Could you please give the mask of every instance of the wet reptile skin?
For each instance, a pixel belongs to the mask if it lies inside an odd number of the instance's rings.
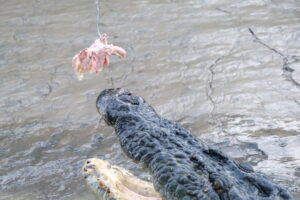
[[[101,92],[96,103],[99,112],[108,124],[114,127],[122,148],[128,156],[136,161],[141,162],[149,169],[153,177],[154,187],[164,199],[171,200],[280,200],[290,200],[292,198],[286,190],[279,186],[271,182],[268,178],[261,174],[253,171],[252,167],[246,164],[240,164],[218,150],[211,148],[195,137],[191,133],[175,122],[170,121],[160,117],[150,105],[146,103],[144,99],[124,89],[108,89]]]

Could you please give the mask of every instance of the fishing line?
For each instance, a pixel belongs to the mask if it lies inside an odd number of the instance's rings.
[[[99,38],[101,38],[101,34],[99,26],[100,20],[100,0],[96,0],[97,15],[97,30]]]
[[[97,16],[97,29],[98,37],[101,39],[102,36],[101,35],[99,24],[100,24],[100,0],[96,0],[95,4],[96,2]],[[112,76],[110,76],[110,79],[112,88],[114,88],[114,82]],[[111,69],[109,68],[108,68],[110,73],[112,73]]]

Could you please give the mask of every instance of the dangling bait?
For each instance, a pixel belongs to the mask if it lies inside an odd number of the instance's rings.
[[[87,72],[89,72],[98,73],[102,71],[105,66],[106,68],[109,64],[109,60],[110,56],[114,55],[118,55],[120,58],[124,58],[126,55],[126,51],[120,47],[112,45],[113,44],[107,44],[107,38],[106,34],[102,34],[100,39],[96,39],[94,43],[88,48],[86,48],[82,50],[77,54],[73,57],[72,64],[73,67],[78,79],[81,80],[83,79],[83,74]]]

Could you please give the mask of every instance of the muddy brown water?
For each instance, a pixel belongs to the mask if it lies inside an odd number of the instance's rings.
[[[76,0],[54,1],[38,0],[2,0],[0,8],[0,199],[65,199],[95,199],[85,185],[80,173],[84,160],[90,157],[101,157],[132,171],[141,178],[149,177],[144,169],[127,158],[121,150],[112,129],[99,122],[99,116],[95,108],[95,100],[101,90],[112,87],[112,78],[114,86],[127,88],[142,96],[153,105],[159,114],[168,119],[177,121],[207,143],[220,148],[235,159],[252,164],[255,169],[270,176],[276,182],[288,188],[296,199],[300,199],[300,37],[300,2],[296,0],[255,0],[251,1],[237,0],[202,0],[194,1],[166,0],[121,1],[113,0],[100,2],[100,31],[108,33],[110,42],[126,49],[128,55],[125,60],[112,59],[110,69],[99,75],[87,75],[83,81],[78,81],[71,67],[71,58],[81,49],[91,44],[97,36],[96,21],[97,12],[94,1]]]

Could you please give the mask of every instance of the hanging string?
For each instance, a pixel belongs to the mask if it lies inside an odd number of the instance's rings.
[[[100,38],[102,37],[101,34],[99,26],[100,22],[100,0],[96,0],[97,17],[97,27],[98,37]],[[114,82],[112,77],[110,77],[110,81],[111,81],[112,88],[114,88]],[[109,72],[111,72],[111,71],[109,67]]]
[[[99,26],[100,20],[100,0],[96,0],[97,15],[97,30],[99,38],[101,38],[101,34]]]
[[[112,77],[110,77],[112,88],[116,88],[114,86],[114,82]],[[109,71],[111,71],[110,69]]]

